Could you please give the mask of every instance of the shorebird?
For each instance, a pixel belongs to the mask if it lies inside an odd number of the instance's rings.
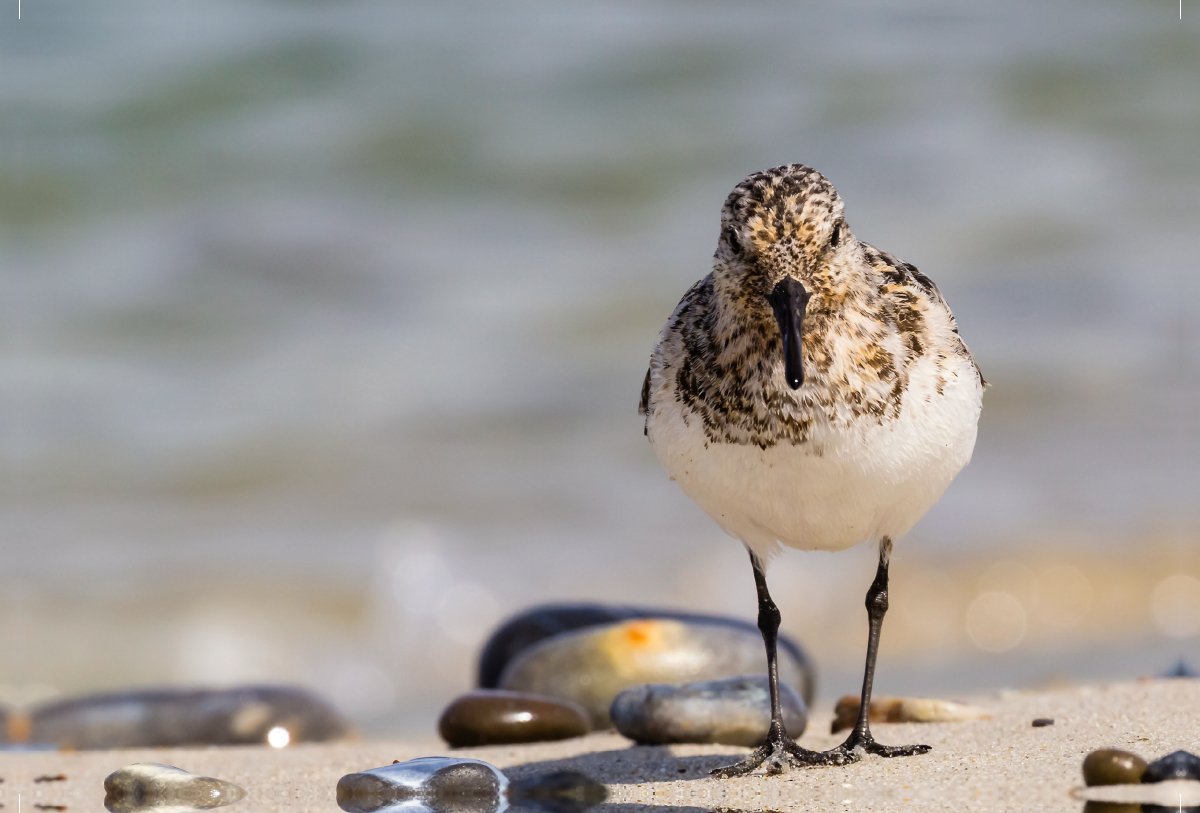
[[[889,757],[926,753],[929,745],[883,746],[872,739],[868,715],[881,625],[888,606],[888,568],[892,547],[936,501],[972,455],[985,383],[937,286],[913,266],[856,239],[844,219],[842,199],[821,173],[796,163],[753,174],[737,185],[724,204],[713,271],[687,291],[663,328],[642,387],[639,411],[646,415],[645,432],[661,462],[686,495],[748,549],[758,596],[758,625],[764,638],[771,692],[771,722],[763,745],[742,762],[713,771],[719,777],[743,776],[766,762],[771,775],[791,766],[847,764],[868,753]],[[783,546],[806,550],[842,550],[871,539],[879,542],[878,568],[866,596],[869,635],[859,717],[847,741],[827,752],[799,748],[784,729],[779,701],[776,647],[780,614],[767,589],[766,565]]]

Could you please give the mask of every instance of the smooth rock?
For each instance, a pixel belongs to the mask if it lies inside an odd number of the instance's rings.
[[[550,773],[537,775],[512,782],[509,789],[509,799],[512,804],[521,808],[538,810],[547,813],[579,813],[605,801],[607,797],[607,790],[604,785],[579,772],[573,771],[558,771]]]
[[[548,638],[522,651],[507,665],[500,679],[501,688],[552,696],[577,702],[589,712],[594,729],[609,728],[609,710],[615,696],[626,688],[648,683],[677,683],[721,679],[765,672],[765,655],[759,631],[730,625],[662,619],[641,619],[585,629]],[[779,680],[794,687],[802,697],[810,677],[804,666],[781,650],[779,660]]]
[[[336,797],[339,807],[348,813],[373,813],[377,811],[392,811],[396,813],[504,813],[511,805],[551,813],[579,813],[604,801],[608,795],[605,787],[581,773],[573,771],[559,771],[531,776],[512,782],[494,766],[480,760],[439,757],[426,757],[343,776],[337,784]]]
[[[1159,675],[1160,678],[1177,678],[1188,679],[1200,677],[1200,673],[1186,661],[1181,658],[1171,667]]]
[[[152,690],[88,696],[44,705],[31,712],[29,739],[40,743],[55,743],[61,748],[98,749],[192,745],[263,744],[272,728],[286,728],[291,742],[330,740],[347,734],[347,727],[335,710],[321,698],[305,690],[281,687],[249,687],[225,690]]]
[[[104,805],[112,813],[135,813],[146,810],[165,811],[169,809],[210,809],[234,803],[246,797],[246,791],[237,785],[218,779],[193,774],[177,767],[154,763],[136,763],[109,774],[104,781],[105,796]]]
[[[1143,805],[1136,803],[1107,802],[1091,800],[1086,802],[1082,813],[1142,813],[1145,809]]]
[[[443,712],[438,725],[440,735],[452,747],[466,747],[559,740],[586,735],[591,729],[589,716],[583,708],[572,702],[537,695],[499,690],[476,690],[454,700]]]
[[[950,701],[921,698],[881,697],[872,698],[868,715],[871,722],[922,723],[954,722],[991,719],[991,714],[984,709]],[[846,695],[839,700],[835,707],[835,717],[831,725],[831,734],[853,727],[857,721],[861,700],[858,695]]]
[[[753,747],[762,744],[770,724],[771,710],[768,680],[765,674],[678,685],[650,684],[626,689],[617,695],[610,708],[610,717],[618,732],[640,744],[653,745],[672,743],[715,743]],[[807,720],[804,702],[790,685],[780,684],[780,696],[786,732],[795,739],[804,732]]]
[[[1085,756],[1082,767],[1085,784],[1089,786],[1101,786],[1140,783],[1147,766],[1147,762],[1135,754],[1117,749],[1098,749]]]
[[[369,813],[399,806],[407,813],[502,813],[508,806],[507,792],[509,783],[503,773],[488,763],[479,760],[438,757],[426,757],[341,776],[336,787],[337,806],[348,813]]]
[[[511,617],[495,630],[484,645],[479,662],[478,684],[479,688],[495,688],[501,686],[501,676],[508,664],[521,652],[550,637],[583,629],[637,619],[671,619],[688,623],[720,625],[740,629],[759,637],[761,650],[761,636],[755,623],[737,618],[689,613],[667,609],[620,605],[576,603],[539,605]],[[795,685],[808,707],[812,705],[815,689],[815,668],[806,653],[795,640],[781,633],[777,644],[781,655],[798,664],[804,676]]]
[[[1200,780],[1200,757],[1183,750],[1178,750],[1148,764],[1141,778],[1142,784],[1182,779],[1191,780]]]
[[[1036,718],[1031,721],[1031,727],[1044,727],[1053,726],[1055,722],[1054,718]]]

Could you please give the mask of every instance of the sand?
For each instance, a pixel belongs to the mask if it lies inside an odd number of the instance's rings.
[[[726,808],[789,811],[828,810],[1080,811],[1083,807],[1080,768],[1084,754],[1098,747],[1124,748],[1151,760],[1176,749],[1200,748],[1200,680],[1157,680],[1034,692],[1006,692],[960,699],[993,711],[992,720],[942,724],[878,724],[873,727],[880,741],[893,744],[923,742],[935,747],[929,755],[891,760],[869,757],[854,765],[794,771],[779,777],[753,776],[719,782],[706,773],[746,751],[724,746],[637,747],[618,735],[606,732],[557,743],[464,749],[454,753],[486,760],[516,777],[548,769],[573,768],[608,784],[611,798],[597,813],[639,810]],[[342,774],[416,757],[451,753],[438,739],[301,745],[279,750],[264,748],[152,749],[75,753],[0,753],[0,792],[6,813],[17,810],[17,793],[22,793],[22,813],[33,805],[65,805],[70,812],[102,810],[102,779],[110,772],[134,761],[162,762],[237,783],[250,791],[247,799],[228,809],[233,813],[269,811],[337,811],[333,788]],[[816,750],[830,747],[842,738],[828,735],[830,713],[817,713],[800,743]],[[1053,726],[1033,728],[1034,717],[1054,717]],[[65,780],[35,782],[35,778],[62,774]],[[1174,787],[1160,790],[1174,799]]]

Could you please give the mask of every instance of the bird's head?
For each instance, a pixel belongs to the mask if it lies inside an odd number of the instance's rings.
[[[839,272],[856,243],[843,218],[843,203],[833,186],[818,172],[804,165],[792,164],[757,172],[740,183],[727,198],[721,214],[721,233],[714,261],[714,279],[720,296],[729,304],[758,316],[774,315],[782,341],[785,380],[792,389],[798,389],[804,382],[801,339],[805,314],[813,298],[828,298],[837,291]]]

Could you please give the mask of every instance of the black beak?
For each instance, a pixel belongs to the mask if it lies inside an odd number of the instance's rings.
[[[779,326],[783,348],[785,377],[789,386],[795,390],[803,384],[804,378],[801,350],[802,323],[810,295],[799,281],[789,277],[779,282],[767,298],[772,307]]]

